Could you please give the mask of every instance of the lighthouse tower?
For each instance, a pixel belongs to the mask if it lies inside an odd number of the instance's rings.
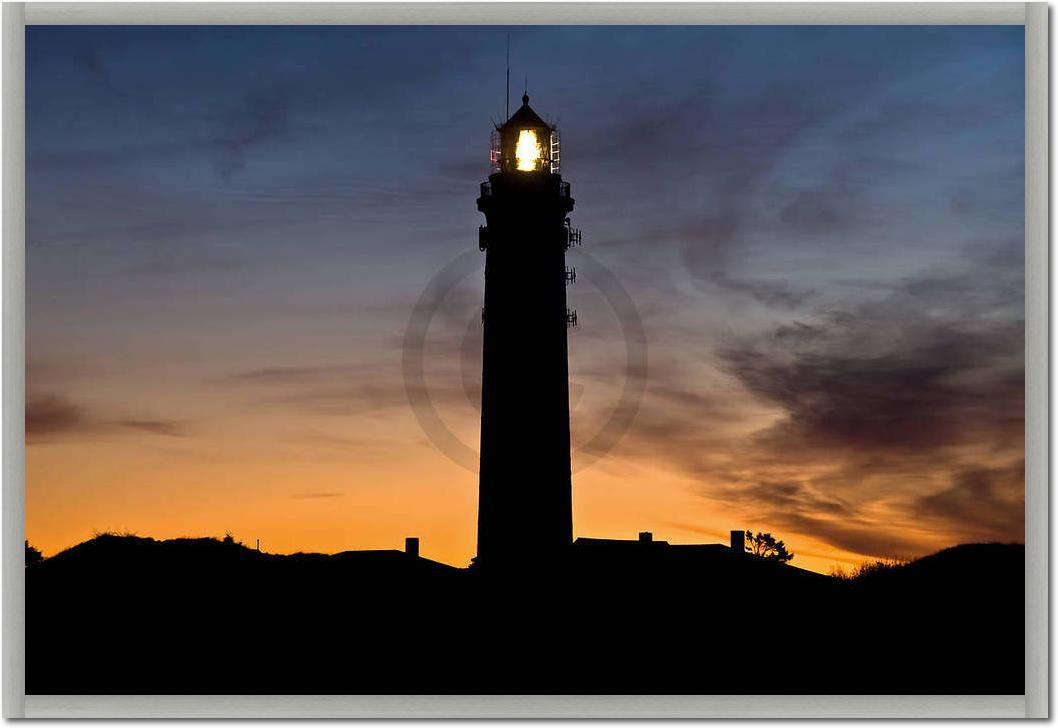
[[[568,216],[574,205],[569,186],[559,175],[559,144],[557,128],[543,121],[531,108],[526,94],[521,107],[493,133],[491,153],[492,172],[476,203],[488,223],[479,229],[479,247],[485,254],[485,278],[480,463],[477,564],[487,568],[497,565],[507,567],[546,562],[570,546],[572,538],[571,470],[567,348],[567,328],[576,324],[576,313],[567,307],[566,286],[575,280],[575,271],[565,266],[565,250],[579,242],[580,232],[571,228]]]

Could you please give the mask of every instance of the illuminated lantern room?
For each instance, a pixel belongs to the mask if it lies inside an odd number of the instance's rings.
[[[516,172],[523,173],[544,172],[554,174],[559,173],[559,139],[557,129],[543,120],[529,105],[528,94],[522,96],[522,106],[502,125],[493,132],[490,156],[493,172]]]

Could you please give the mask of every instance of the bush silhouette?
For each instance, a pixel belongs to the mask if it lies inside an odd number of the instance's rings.
[[[845,581],[858,581],[896,571],[907,565],[907,561],[896,559],[885,559],[865,562],[848,571],[839,567],[832,568],[830,574],[833,578]]]
[[[43,555],[39,550],[31,546],[27,539],[25,542],[25,562],[27,566],[29,566],[43,561]]]

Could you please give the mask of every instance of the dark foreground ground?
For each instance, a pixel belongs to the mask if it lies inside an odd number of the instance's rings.
[[[104,535],[27,568],[27,693],[46,693],[665,693],[716,694],[747,693],[1023,693],[1024,548],[1018,544],[959,546],[901,567],[850,582],[748,559],[659,561],[634,552],[608,560],[582,555],[551,569],[501,577],[448,567],[394,551],[277,557],[209,539],[160,541]]]

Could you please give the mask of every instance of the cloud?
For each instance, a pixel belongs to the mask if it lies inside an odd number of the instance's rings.
[[[187,437],[187,422],[175,420],[124,418],[92,409],[62,394],[45,394],[27,397],[25,409],[25,434],[27,444],[33,444],[102,436],[108,437],[119,436],[124,432],[133,431],[166,437]]]
[[[923,536],[923,532],[913,528],[886,528],[886,524],[868,520],[831,520],[798,513],[773,512],[769,514],[769,519],[798,533],[805,534],[831,545],[850,552],[880,558],[910,559],[937,549],[936,541]]]
[[[109,81],[106,67],[103,60],[102,55],[97,47],[91,44],[85,44],[76,51],[76,63],[91,79],[98,81]]]
[[[317,382],[323,380],[358,378],[375,373],[370,369],[360,365],[344,364],[321,364],[317,365],[298,365],[262,367],[238,371],[228,375],[226,379],[237,382],[275,385],[300,384]]]
[[[187,436],[186,425],[182,422],[169,420],[147,419],[127,419],[113,421],[114,425],[151,434],[172,437],[183,437]]]
[[[354,412],[383,411],[407,405],[401,382],[380,365],[368,364],[320,364],[315,365],[277,366],[251,369],[235,372],[225,377],[225,381],[243,386],[251,393],[258,404],[294,409],[312,414],[335,415],[347,415]]]
[[[1024,463],[1020,462],[1002,468],[969,468],[956,473],[952,479],[951,486],[942,491],[922,496],[913,503],[911,510],[916,516],[944,521],[957,520],[963,532],[978,540],[1008,540],[1012,537],[1007,524],[1022,522],[1024,512]]]
[[[150,250],[148,259],[128,270],[130,274],[151,277],[160,277],[178,275],[199,275],[204,273],[234,271],[246,267],[249,263],[248,256],[231,250],[210,249],[202,247],[171,245]],[[189,231],[184,231],[181,235],[187,235]]]
[[[884,298],[865,301],[850,308],[829,311],[812,324],[781,325],[759,342],[722,349],[720,355],[727,369],[751,394],[781,408],[786,416],[763,436],[778,445],[901,453],[1008,440],[1011,430],[1020,427],[1023,408],[1023,324],[1020,318],[995,318],[990,296],[982,295],[967,278],[924,278],[907,281]]]
[[[911,277],[886,286],[879,282],[854,290],[848,297],[807,309],[758,331],[743,327],[699,348],[697,364],[652,356],[651,374],[641,412],[621,449],[626,456],[676,468],[698,481],[697,492],[751,524],[767,524],[859,554],[881,557],[915,556],[960,541],[1021,540],[1023,532],[1023,420],[1024,392],[1022,284],[1018,257],[969,256],[961,269]]]
[[[290,499],[324,499],[342,497],[346,494],[342,492],[310,492],[306,493],[291,494]]]
[[[257,146],[290,139],[292,131],[289,118],[289,100],[283,92],[273,91],[267,93],[249,94],[243,97],[240,104],[228,114],[211,142],[219,154],[216,160],[217,171],[223,180],[230,181],[235,174],[244,168],[247,153]]]
[[[361,362],[267,367],[236,371],[220,380],[243,387],[259,405],[294,409],[316,415],[347,415],[355,413],[381,413],[408,408],[408,400],[399,367],[382,362]],[[458,372],[458,350],[442,352],[442,361],[430,360],[431,367],[451,369],[447,375],[430,384],[430,398],[439,403],[466,404],[467,395]]]
[[[729,532],[723,532],[706,528],[696,524],[672,521],[661,521],[659,525],[676,530],[705,536],[723,541],[726,541],[730,536]]]
[[[25,433],[27,442],[51,439],[80,431],[90,426],[90,421],[84,408],[75,404],[67,398],[56,395],[47,395],[27,399],[25,411]]]

